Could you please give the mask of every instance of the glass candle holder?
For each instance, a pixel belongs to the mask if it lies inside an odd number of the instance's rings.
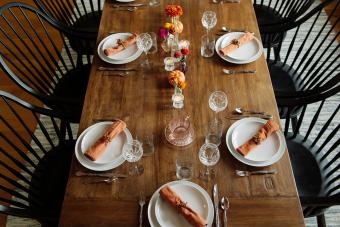
[[[176,108],[183,108],[184,104],[184,95],[181,93],[176,93],[172,95],[173,107]]]
[[[173,71],[175,68],[175,63],[176,59],[172,57],[166,57],[164,60],[165,70],[168,71]]]

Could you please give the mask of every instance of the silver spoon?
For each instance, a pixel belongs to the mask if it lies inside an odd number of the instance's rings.
[[[258,114],[264,114],[266,113],[262,111],[258,111],[246,110],[240,107],[236,107],[238,108],[234,108],[236,109],[234,110],[236,113],[241,115],[245,113]]]
[[[229,201],[227,197],[222,197],[220,204],[221,207],[224,212],[224,217],[223,219],[224,225],[222,226],[227,227],[227,211],[229,208]]]

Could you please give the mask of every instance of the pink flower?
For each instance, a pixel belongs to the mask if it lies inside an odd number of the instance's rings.
[[[162,39],[166,39],[167,35],[167,30],[165,28],[161,28],[159,32],[159,34]]]

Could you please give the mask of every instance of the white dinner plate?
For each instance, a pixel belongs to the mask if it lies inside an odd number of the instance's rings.
[[[260,51],[254,56],[251,58],[247,60],[240,60],[234,59],[230,57],[227,54],[226,56],[222,55],[219,51],[222,47],[221,44],[223,40],[229,33],[226,34],[222,36],[218,39],[217,40],[215,44],[215,50],[218,55],[225,61],[236,64],[246,64],[257,60],[262,55],[263,51],[263,47],[260,41],[255,37],[254,38],[260,47]]]
[[[136,44],[134,45],[137,50],[133,55],[128,58],[120,60],[117,60],[112,58],[105,55],[104,52],[103,46],[110,37],[117,34],[113,34],[103,39],[99,44],[97,50],[98,56],[104,61],[111,64],[124,64],[129,63],[137,59],[142,53],[142,51],[138,49]],[[119,34],[127,34],[131,35],[131,33],[116,33]]]
[[[159,192],[162,187],[169,186],[185,201],[189,203],[191,208],[197,212],[205,217],[208,223],[208,227],[212,226],[213,221],[214,217],[214,209],[213,204],[209,195],[202,187],[192,182],[188,181],[180,180],[182,181],[176,181],[170,182],[162,186],[152,195],[148,208],[148,215],[149,221],[152,227],[183,226],[190,226],[186,220],[160,198]]]
[[[281,142],[279,138],[278,133],[274,132],[276,133],[271,134],[268,138],[258,145],[253,149],[245,157],[246,159],[258,162],[262,162],[270,160],[279,150],[280,146],[280,142]],[[241,146],[255,135],[258,131],[267,121],[261,122],[263,121],[254,120],[252,121],[246,121],[242,123],[235,127],[232,133],[232,144],[235,149]]]
[[[241,61],[246,61],[253,58],[261,51],[261,47],[259,41],[255,38],[250,41],[242,45],[238,48],[227,55],[229,57],[236,60]],[[236,40],[243,36],[246,33],[242,32],[231,32],[226,35],[221,42],[221,44],[220,48],[222,48],[229,45],[232,41],[232,40],[236,39]]]
[[[110,35],[103,40],[102,47],[101,46],[103,53],[104,51],[104,50],[108,48],[117,46],[118,44],[118,40],[125,40],[131,36],[133,34],[129,33],[118,33]],[[138,48],[136,44],[137,43],[134,44],[129,46],[123,50],[117,53],[107,57],[110,58],[110,59],[119,61],[126,60],[131,58],[136,54],[138,54]]]
[[[107,164],[115,161],[122,158],[122,149],[124,145],[127,141],[132,141],[132,136],[128,129],[126,128],[122,132],[115,137],[108,145],[105,150],[105,152],[95,161],[91,161],[98,164]],[[102,136],[103,136],[107,129],[109,127],[113,124],[111,123],[101,122],[94,125],[91,128],[84,136],[82,140],[81,147],[82,152],[84,153]]]
[[[125,160],[122,156],[122,158],[117,160],[114,162],[106,164],[98,164],[92,161],[85,157],[81,149],[81,146],[82,140],[86,134],[94,125],[92,125],[81,133],[76,142],[75,149],[75,153],[76,157],[80,164],[87,168],[91,170],[98,171],[105,171],[113,169],[119,166],[125,162]],[[105,122],[100,122],[103,123],[113,123],[109,121]]]
[[[268,160],[262,161],[256,161],[258,160],[262,160],[257,158],[248,159],[249,154],[245,157],[238,152],[237,153],[236,149],[233,144],[233,140],[232,136],[235,128],[242,124],[249,122],[258,122],[262,124],[262,125],[266,123],[266,120],[265,120],[258,118],[252,117],[248,117],[250,118],[245,118],[238,121],[237,121],[231,125],[226,134],[226,142],[228,149],[233,156],[238,160],[243,163],[251,166],[260,167],[268,166],[273,164],[280,160],[284,153],[286,149],[286,144],[285,139],[283,134],[280,130],[275,132],[272,136],[273,140],[274,138],[278,140],[280,140],[275,142],[275,143],[279,143],[279,146],[277,150],[272,152],[276,154],[273,154]],[[264,142],[259,145],[260,149],[258,151],[258,152],[262,150],[263,151],[261,148],[265,142]],[[250,134],[249,137],[250,139]],[[251,153],[253,152],[252,150]]]

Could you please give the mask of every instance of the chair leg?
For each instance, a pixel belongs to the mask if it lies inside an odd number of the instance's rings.
[[[326,227],[326,223],[324,214],[319,215],[317,217],[317,221],[318,227]]]
[[[297,117],[294,117],[290,120],[292,120],[292,126],[293,132],[295,132],[298,120]]]

